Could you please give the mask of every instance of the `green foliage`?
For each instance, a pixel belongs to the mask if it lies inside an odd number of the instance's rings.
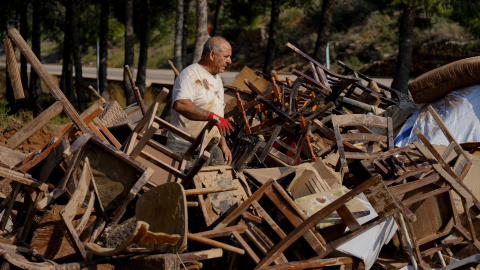
[[[448,5],[443,6],[442,10],[444,14],[461,25],[465,27],[474,35],[478,38],[480,37],[480,3],[477,1],[449,1]]]
[[[333,12],[332,21],[332,32],[344,32],[353,27],[360,24],[374,11],[374,7],[369,1],[361,0],[347,0],[343,1],[336,1]],[[316,0],[309,6],[305,7],[306,14],[305,19],[308,26],[315,29],[317,28],[319,23],[319,19],[321,16],[322,5],[322,1]]]
[[[235,40],[242,30],[250,30],[254,29],[258,27],[257,23],[261,15],[266,13],[267,7],[265,1],[249,0],[232,0],[225,3],[224,10],[220,19],[221,23],[221,27],[223,35],[228,40]]]

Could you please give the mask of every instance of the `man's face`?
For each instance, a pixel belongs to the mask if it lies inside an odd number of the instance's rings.
[[[227,43],[224,44],[224,45],[218,54],[216,54],[213,50],[210,55],[212,60],[212,65],[213,75],[217,74],[222,73],[224,72],[227,65],[232,63],[231,58],[232,51],[231,46]]]

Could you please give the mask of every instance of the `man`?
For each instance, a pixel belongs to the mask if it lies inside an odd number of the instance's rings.
[[[218,74],[224,72],[227,65],[232,63],[231,58],[232,50],[230,45],[224,38],[218,37],[210,37],[205,44],[200,61],[189,66],[182,71],[175,81],[172,93],[172,105],[171,124],[188,133],[197,136],[212,117],[217,116],[221,120],[217,122],[218,131],[215,129],[219,138],[219,147],[215,147],[212,152],[210,165],[231,164],[232,156],[225,139],[226,134],[233,128],[227,120],[223,118],[224,114],[224,92],[222,80]],[[178,155],[183,155],[191,144],[189,142],[174,134],[169,132],[168,137],[167,146]]]

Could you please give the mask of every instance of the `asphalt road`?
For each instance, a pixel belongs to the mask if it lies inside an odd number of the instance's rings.
[[[174,78],[174,74],[172,70],[168,69],[147,69],[147,85],[150,85],[152,83],[164,85],[169,85],[173,84]],[[107,79],[112,80],[122,80],[123,76],[123,68],[108,68],[107,74]],[[239,71],[226,71],[220,75],[225,85],[229,85],[233,82]],[[61,75],[62,67],[61,65],[51,64],[44,64],[44,66],[48,72],[54,75]],[[83,67],[82,71],[85,78],[89,78],[93,79],[96,78],[97,70],[95,67]],[[374,79],[378,82],[385,85],[390,86],[392,79],[390,78],[385,78],[375,77]],[[278,73],[280,79],[284,79],[288,76],[290,79],[295,80],[295,76],[291,74],[285,73]],[[134,79],[136,76],[136,70],[134,70],[133,73]],[[0,63],[0,66],[4,66],[6,63]]]

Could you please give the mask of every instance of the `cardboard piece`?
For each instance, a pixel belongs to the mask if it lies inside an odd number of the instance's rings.
[[[346,194],[349,190],[344,186],[329,190],[309,195],[299,198],[295,199],[295,203],[303,210],[308,217],[312,215],[325,207],[338,198]],[[362,217],[368,215],[370,211],[367,206],[362,203],[363,202],[356,197],[346,203],[347,208],[352,212],[353,216],[356,218]],[[319,222],[317,223],[316,228],[321,229],[338,224],[342,222],[341,218],[336,211],[335,211]]]
[[[469,153],[469,157],[473,163],[468,173],[464,179],[463,182],[466,187],[472,192],[474,196],[478,199],[480,198],[480,181],[478,181],[478,175],[480,175],[480,156],[470,155]],[[464,210],[459,196],[454,192],[453,194],[453,198],[458,214],[460,214],[464,213]]]

